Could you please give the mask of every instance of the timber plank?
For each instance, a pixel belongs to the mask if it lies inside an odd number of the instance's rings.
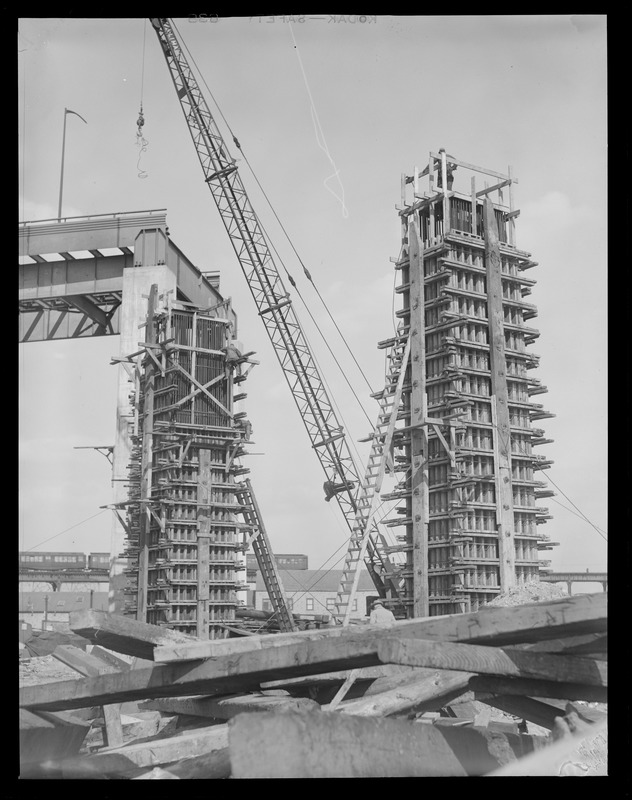
[[[565,715],[566,711],[554,705],[531,698],[506,695],[498,695],[482,700],[485,704],[510,714],[527,720],[549,730],[554,730],[556,718]]]
[[[101,674],[120,671],[118,668],[106,663],[95,655],[86,653],[86,652],[72,645],[58,645],[52,654],[56,659],[75,670],[85,677],[95,677]]]
[[[155,647],[168,644],[195,642],[195,638],[170,629],[145,623],[131,618],[89,609],[70,614],[70,629],[92,642],[113,651],[153,661]]]
[[[263,682],[259,685],[262,690],[275,690],[286,689],[290,691],[304,687],[341,684],[345,681],[348,674],[348,670],[322,673],[316,675],[289,678]],[[404,680],[411,676],[418,676],[421,672],[420,668],[391,664],[379,664],[378,666],[366,667],[357,670],[356,682],[369,680],[373,681],[400,677]]]
[[[159,765],[170,764],[186,759],[194,759],[201,756],[216,756],[214,760],[225,764],[228,745],[227,725],[221,724],[184,732],[181,734],[163,738],[152,738],[142,742],[134,742],[121,747],[104,749],[94,754],[65,759],[50,766],[67,778],[91,778],[104,777],[109,778],[130,777],[138,775],[139,768],[150,769]],[[219,755],[224,750],[224,756]]]
[[[607,750],[607,719],[592,726],[581,735],[564,737],[545,748],[524,757],[515,762],[505,764],[486,774],[491,777],[524,776],[607,775],[605,757],[595,758],[590,752],[594,749],[604,754]]]
[[[315,701],[305,698],[282,697],[278,696],[272,697],[259,694],[245,694],[219,698],[194,696],[174,698],[159,698],[145,701],[140,704],[144,709],[149,709],[171,714],[181,714],[226,720],[245,712],[283,711],[290,710],[319,711],[321,707]]]
[[[483,774],[534,749],[538,745],[534,737],[484,732],[473,728],[442,728],[429,724],[379,718],[375,719],[349,716],[324,711],[319,714],[304,714],[295,712],[279,715],[269,713],[240,715],[229,722],[229,748],[233,778],[366,778],[389,777],[451,777]],[[501,736],[503,747],[498,747]]]
[[[207,753],[199,756],[187,757],[164,767],[155,767],[150,772],[138,776],[133,779],[221,779],[228,778],[232,775],[228,748]]]
[[[582,655],[587,655],[591,657],[597,657],[602,660],[607,660],[608,640],[607,635],[595,634],[583,635],[533,643],[518,646],[519,649],[524,649],[533,652],[558,652],[567,654]]]
[[[408,664],[412,666],[431,667],[441,669],[466,671],[477,673],[579,683],[595,686],[607,686],[607,663],[577,656],[555,655],[518,650],[448,642],[444,643],[406,639],[401,640],[389,638],[381,641],[378,646],[378,655],[382,661]]]
[[[94,656],[103,662],[122,671],[126,671],[132,668],[132,663],[126,661],[103,647],[95,644],[92,648],[90,655]]]
[[[470,687],[476,694],[476,698],[483,700],[485,696],[491,694],[528,696],[569,700],[582,700],[590,702],[608,702],[608,691],[606,687],[585,685],[573,683],[545,680],[482,675],[477,675],[470,679]]]
[[[397,621],[381,629],[398,637],[445,641],[457,641],[502,646],[508,644],[527,643],[595,633],[605,633],[607,629],[607,593],[571,596],[548,602],[542,602],[513,607],[489,607],[476,612],[440,617]],[[342,638],[347,640],[360,639],[371,635],[376,629],[365,626],[341,627],[264,636],[255,636],[232,640],[157,645],[152,657],[157,662],[172,662],[220,657],[260,649],[278,648],[293,643],[301,645],[308,641],[316,642]]]
[[[442,670],[380,693],[341,703],[338,707],[339,713],[357,716],[385,716],[415,709],[422,705],[431,702],[433,706],[437,704],[443,705],[461,694],[467,690],[471,674],[466,672],[459,672]]]
[[[71,645],[59,645],[53,653],[54,657],[86,677],[90,677],[119,672],[118,668],[105,663],[98,658],[82,650]],[[124,741],[120,710],[120,704],[107,704],[102,707],[105,726],[105,733],[108,745],[114,746],[122,745]]]
[[[20,708],[19,715],[19,745],[20,763],[24,778],[30,767],[26,765],[34,765],[47,760],[64,758],[73,755],[78,752],[90,728],[90,723],[64,712],[53,713],[47,712],[40,712],[36,713]]]

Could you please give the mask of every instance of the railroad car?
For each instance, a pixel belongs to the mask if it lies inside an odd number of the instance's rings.
[[[110,553],[89,553],[87,563],[88,569],[102,569],[109,570],[110,564]]]
[[[308,570],[308,559],[307,555],[301,554],[280,554],[274,556],[278,567],[285,570]]]
[[[87,565],[87,557],[85,553],[73,552],[20,552],[20,567],[29,569],[50,570],[85,569]]]

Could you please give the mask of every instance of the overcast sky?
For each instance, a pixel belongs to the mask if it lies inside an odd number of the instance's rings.
[[[557,416],[539,423],[554,443],[536,450],[555,461],[546,476],[556,483],[557,497],[540,501],[554,516],[544,530],[559,546],[546,556],[555,570],[605,570],[607,525],[606,310],[606,16],[372,17],[323,18],[264,18],[197,21],[176,18],[176,25],[374,391],[384,386],[384,358],[376,343],[392,335],[394,270],[389,258],[400,253],[400,176],[428,163],[428,152],[443,147],[458,159],[504,173],[510,164],[516,177],[517,245],[539,263],[527,276],[538,281],[529,300],[538,306],[539,316],[528,323],[542,331],[532,350],[542,357],[537,376],[550,391],[534,398]],[[274,551],[309,554],[310,567],[331,566],[344,555],[346,528],[336,504],[323,502],[323,476],[202,175],[156,35],[143,19],[24,19],[19,33],[20,220],[57,217],[64,107],[83,115],[88,124],[68,115],[63,214],[67,216],[166,208],[171,238],[199,268],[221,270],[221,292],[233,298],[242,343],[260,362],[244,386],[256,444],[247,463]],[[109,551],[111,512],[98,509],[111,501],[110,466],[99,452],[74,448],[114,443],[116,371],[108,362],[119,353],[119,337],[20,344],[20,549]],[[243,159],[239,168],[254,206],[372,420],[378,408],[273,217]],[[329,355],[295,291],[295,306],[352,443],[369,433],[368,422]],[[147,147],[138,166],[136,123],[142,93]],[[359,466],[364,468],[368,446],[357,444]]]

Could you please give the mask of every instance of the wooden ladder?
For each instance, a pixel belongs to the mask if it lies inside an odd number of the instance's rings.
[[[299,630],[288,605],[278,568],[275,560],[250,480],[246,479],[236,489],[235,494],[237,501],[242,507],[241,512],[245,522],[254,530],[248,543],[252,545],[263,580],[274,611],[279,621],[281,631],[286,632]]]
[[[385,387],[379,396],[379,412],[376,426],[372,434],[368,437],[371,441],[371,448],[364,476],[356,502],[357,510],[335,603],[337,619],[342,621],[342,625],[348,625],[360,574],[360,569],[368,549],[367,566],[376,585],[384,587],[383,575],[393,572],[387,556],[381,553],[377,544],[371,537],[371,527],[376,509],[375,503],[388,465],[391,460],[391,443],[400,408],[400,404],[407,365],[410,354],[410,336],[398,336],[393,341],[388,354],[388,366]]]

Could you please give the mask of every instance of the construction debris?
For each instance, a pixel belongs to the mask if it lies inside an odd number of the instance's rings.
[[[606,594],[599,593],[513,607],[489,607],[473,613],[400,621],[385,626],[367,625],[210,641],[174,635],[163,628],[97,612],[71,617],[71,629],[98,644],[88,653],[67,645],[56,648],[55,658],[75,671],[75,678],[22,686],[20,694],[23,777],[126,779],[175,779],[241,777],[382,777],[538,774],[604,774],[607,746],[603,727],[607,718]],[[572,768],[558,764],[561,739],[571,737]],[[130,663],[131,652],[150,657]],[[584,747],[586,770],[581,766],[580,745]]]

